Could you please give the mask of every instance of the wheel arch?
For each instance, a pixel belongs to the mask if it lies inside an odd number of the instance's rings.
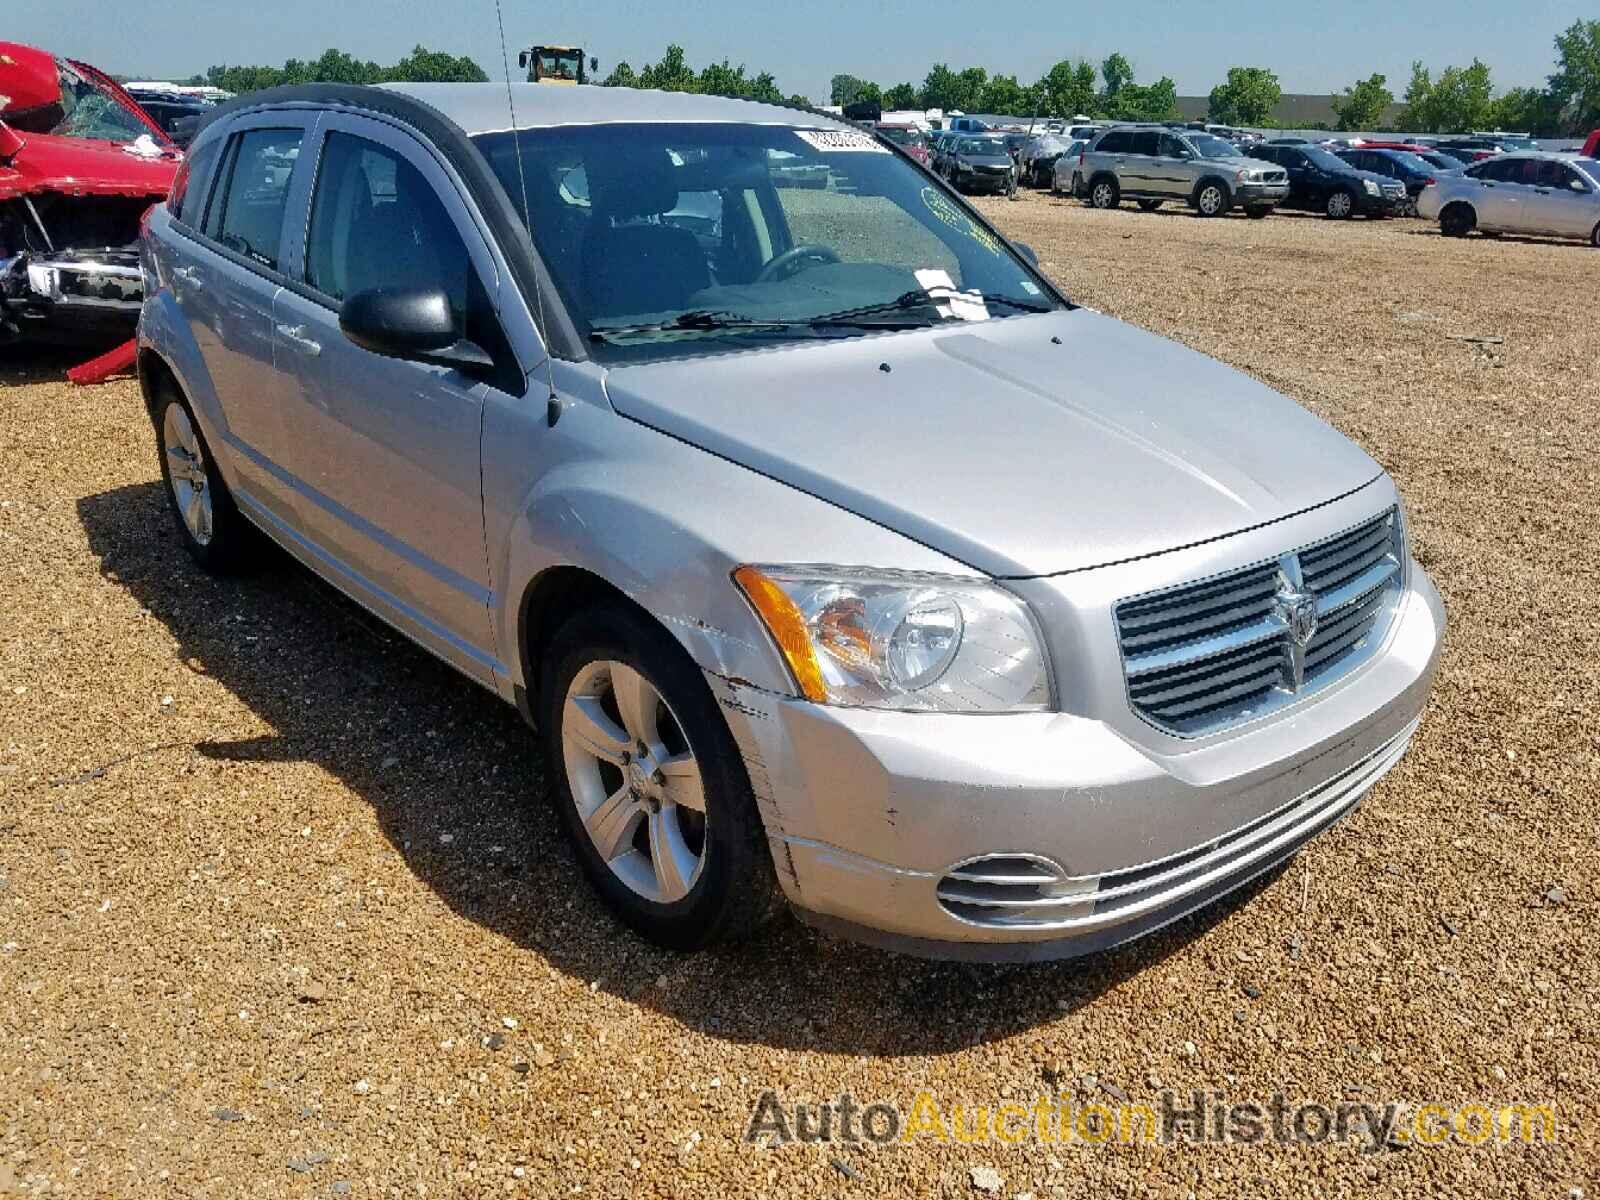
[[[524,588],[517,610],[517,651],[523,682],[516,687],[516,702],[525,719],[535,725],[535,698],[541,685],[540,671],[546,649],[563,624],[577,613],[606,604],[614,604],[629,610],[658,625],[663,624],[642,605],[594,571],[571,563],[547,568],[531,579]]]

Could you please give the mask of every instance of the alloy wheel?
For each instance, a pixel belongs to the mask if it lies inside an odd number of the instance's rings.
[[[1327,214],[1330,218],[1341,219],[1348,217],[1351,213],[1353,205],[1351,196],[1342,190],[1330,195],[1327,204]]]
[[[682,726],[654,685],[636,668],[618,661],[597,661],[580,670],[567,691],[561,718],[562,747],[569,788],[588,838],[613,874],[641,898],[668,905],[686,898],[700,876],[706,857],[706,798],[700,768]]]
[[[1215,216],[1222,209],[1223,197],[1220,189],[1215,185],[1208,185],[1201,191],[1198,201],[1198,207],[1202,214],[1208,216]]]
[[[214,533],[213,506],[204,451],[187,412],[180,403],[168,403],[163,420],[163,449],[167,459],[170,486],[176,506],[191,537],[201,546],[208,546]]]
[[[1092,198],[1094,206],[1101,209],[1108,209],[1112,207],[1113,197],[1113,191],[1109,184],[1102,182],[1093,189]]]

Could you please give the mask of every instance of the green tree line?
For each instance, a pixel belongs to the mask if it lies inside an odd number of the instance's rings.
[[[697,72],[687,63],[684,48],[672,43],[658,63],[646,63],[637,71],[626,61],[620,61],[602,82],[604,86],[620,86],[706,94],[776,103],[807,104],[806,98],[796,95],[785,98],[770,71],[749,76],[744,65],[733,66],[726,60],[708,65]]]
[[[1063,59],[1029,85],[1013,74],[990,74],[983,68],[933,64],[921,83],[903,82],[887,86],[844,73],[832,76],[829,101],[839,105],[874,101],[886,110],[931,108],[1010,115],[1163,121],[1177,117],[1176,88],[1169,76],[1141,85],[1127,56],[1113,52],[1097,66],[1083,59]],[[1485,128],[1525,130],[1539,136],[1568,136],[1600,127],[1600,20],[1579,20],[1555,37],[1555,67],[1543,88],[1519,87],[1496,93],[1489,67],[1476,57],[1468,66],[1446,66],[1436,74],[1421,61],[1414,62],[1397,127],[1416,133],[1453,133]],[[315,82],[374,83],[397,81],[482,82],[489,77],[475,61],[419,46],[397,63],[386,67],[331,48],[314,60],[290,59],[280,67],[218,65],[193,80],[240,93],[280,84]],[[771,72],[752,73],[725,60],[696,69],[687,62],[683,46],[670,45],[660,60],[635,69],[626,61],[617,63],[603,84],[702,93],[773,102],[806,103],[804,96],[784,95]],[[1263,66],[1237,66],[1209,93],[1210,118],[1222,124],[1269,126],[1283,92],[1276,74]],[[1397,100],[1385,75],[1375,73],[1353,83],[1332,101],[1340,130],[1378,129]]]
[[[990,74],[981,66],[956,70],[944,62],[933,65],[920,85],[906,82],[884,87],[848,74],[834,75],[831,81],[831,104],[877,103],[885,110],[938,108],[946,111],[973,112],[1018,116],[1069,117],[1078,116],[1124,120],[1165,120],[1177,116],[1176,85],[1166,76],[1150,84],[1137,84],[1132,63],[1122,53],[1112,53],[1097,67],[1086,60],[1060,60],[1033,84],[1023,84],[1014,74]]]
[[[362,61],[343,51],[330,48],[315,60],[288,59],[282,67],[216,65],[190,81],[242,93],[284,84],[324,83],[374,84],[388,82],[486,82],[490,77],[470,57],[454,56],[417,45],[412,52],[393,65],[385,67],[371,61]]]

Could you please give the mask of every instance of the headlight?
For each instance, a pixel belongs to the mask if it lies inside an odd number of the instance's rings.
[[[1364,188],[1369,195],[1378,196],[1381,194],[1379,184],[1372,179],[1363,180]]]
[[[1019,600],[992,584],[936,576],[863,572],[840,568],[743,567],[734,572],[735,580],[778,645],[803,695],[812,701],[846,706],[972,713],[1046,710],[1051,703],[1046,654],[1028,612]]]

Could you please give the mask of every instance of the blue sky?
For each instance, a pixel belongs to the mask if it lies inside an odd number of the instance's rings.
[[[1264,65],[1277,71],[1286,92],[1330,92],[1379,70],[1399,95],[1417,57],[1436,69],[1484,57],[1499,87],[1542,83],[1552,67],[1553,36],[1577,19],[1595,15],[1594,0],[1464,0],[1419,5],[1402,0],[1357,0],[1312,4],[1241,0],[1226,4],[1115,0],[1107,4],[1070,4],[1037,0],[924,0],[916,4],[893,0],[703,0],[696,4],[661,0],[550,0],[536,5],[503,0],[510,47],[540,39],[583,43],[608,71],[618,60],[654,60],[670,40],[683,44],[693,66],[724,58],[774,72],[782,89],[824,100],[831,74],[843,71],[881,82],[919,81],[934,61],[1015,74],[1028,83],[1061,57],[1099,60],[1115,49],[1129,55],[1141,83],[1170,74],[1182,94],[1206,94],[1231,65]],[[220,62],[278,64],[288,57],[314,57],[330,45],[379,62],[394,61],[417,43],[471,56],[498,78],[500,61],[493,0],[458,0],[427,4],[375,0],[160,0],[150,3],[104,0],[10,0],[3,36],[82,59],[109,71],[179,77]]]

